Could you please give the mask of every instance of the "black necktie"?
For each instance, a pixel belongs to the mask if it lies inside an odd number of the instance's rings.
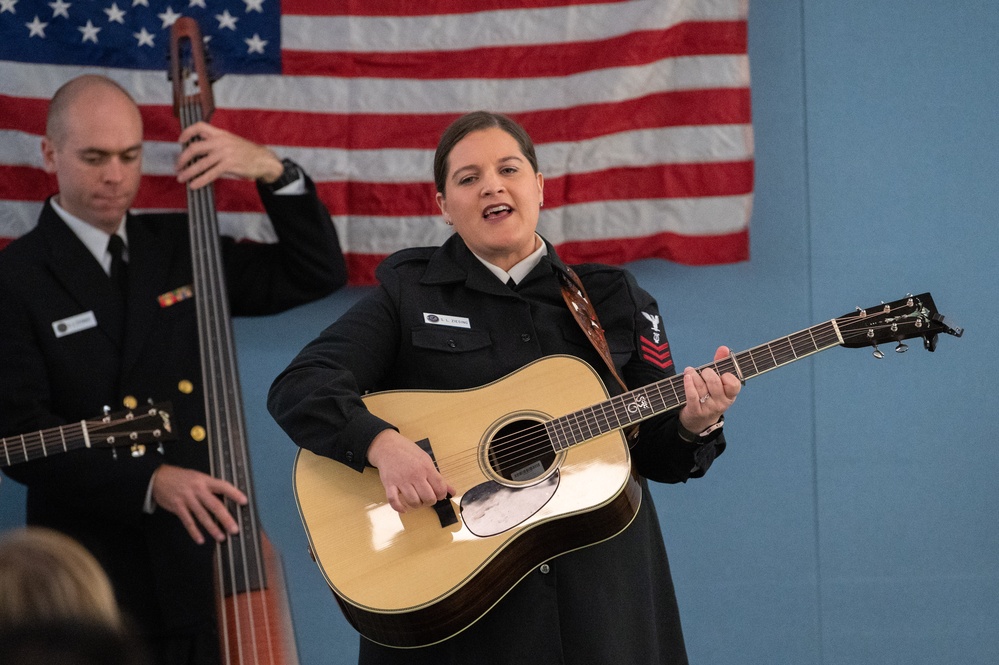
[[[512,289],[516,289],[517,284],[516,283],[513,279],[512,277],[509,277],[506,283],[507,286]]]
[[[122,256],[125,248],[124,243],[121,237],[117,235],[112,235],[109,240],[107,250],[111,255],[112,259],[111,263],[110,276],[113,286],[117,287],[120,296],[124,303],[127,293],[127,264]]]

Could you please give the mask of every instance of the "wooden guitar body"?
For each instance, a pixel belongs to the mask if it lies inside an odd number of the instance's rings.
[[[395,646],[419,646],[445,639],[478,619],[535,566],[559,554],[607,539],[623,530],[636,515],[641,499],[640,487],[632,474],[628,449],[621,431],[612,431],[582,445],[554,453],[522,433],[524,425],[532,426],[608,398],[601,380],[586,363],[569,356],[552,356],[531,364],[497,382],[469,391],[380,392],[363,398],[369,410],[397,426],[401,433],[418,442],[426,440],[442,473],[460,493],[439,511],[426,509],[399,514],[388,505],[376,468],[359,473],[337,462],[303,450],[298,453],[294,474],[296,495],[313,554],[349,620],[369,639]],[[461,518],[443,526],[440,512]],[[523,468],[538,475],[523,479]]]

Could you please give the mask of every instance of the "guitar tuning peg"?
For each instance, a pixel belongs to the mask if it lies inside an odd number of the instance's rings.
[[[903,342],[899,341],[897,347],[896,345],[895,352],[898,353],[903,353],[907,351],[909,347]]]
[[[873,350],[872,354],[875,358],[880,360],[884,357],[884,353],[880,351],[876,344],[873,344],[874,352]]]
[[[110,415],[111,409],[108,405],[104,405],[102,409],[104,415],[106,416]]]

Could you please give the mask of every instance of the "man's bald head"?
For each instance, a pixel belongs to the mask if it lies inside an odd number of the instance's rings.
[[[53,143],[60,145],[66,135],[68,126],[71,121],[71,110],[77,102],[93,95],[116,95],[126,99],[138,114],[138,107],[131,95],[119,84],[111,79],[104,76],[93,74],[87,74],[72,79],[61,86],[52,97],[49,104],[46,126],[46,135]]]

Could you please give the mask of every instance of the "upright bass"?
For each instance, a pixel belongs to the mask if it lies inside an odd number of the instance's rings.
[[[261,527],[255,503],[237,363],[223,267],[213,185],[187,190],[195,299],[197,315],[207,431],[194,438],[208,437],[212,475],[227,481],[241,490],[250,499],[245,506],[229,505],[241,530],[217,546],[215,571],[221,652],[224,664],[294,665],[298,662],[280,561]],[[208,121],[215,108],[200,29],[194,19],[182,16],[171,28],[170,75],[173,85],[174,110],[184,129],[199,121]]]

